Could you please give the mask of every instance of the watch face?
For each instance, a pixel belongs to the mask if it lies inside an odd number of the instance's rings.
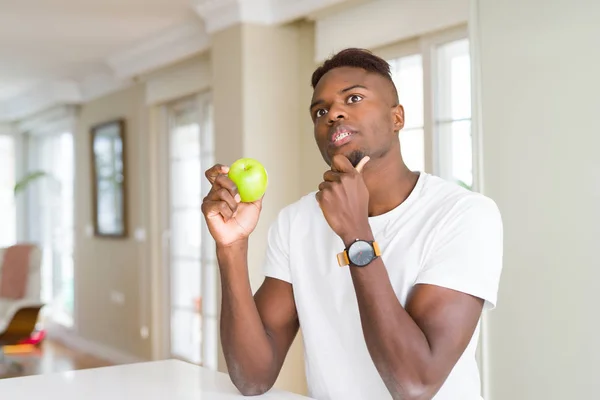
[[[374,252],[373,248],[370,243],[363,241],[357,241],[352,243],[348,250],[348,257],[351,263],[357,266],[364,266],[368,264],[373,260],[374,256]]]

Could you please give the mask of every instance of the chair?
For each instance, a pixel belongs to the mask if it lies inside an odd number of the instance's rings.
[[[0,371],[3,369],[8,371],[21,369],[17,363],[7,363],[3,349],[6,346],[19,344],[30,337],[35,330],[39,314],[43,306],[40,299],[41,281],[41,252],[38,247],[31,245],[17,245],[10,248],[0,249]],[[11,280],[10,285],[7,279]]]

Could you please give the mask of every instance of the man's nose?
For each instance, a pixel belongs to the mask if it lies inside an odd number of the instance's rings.
[[[348,117],[347,112],[343,106],[334,106],[336,107],[331,107],[329,112],[328,115],[329,119],[329,123],[333,123],[340,120],[349,118]]]

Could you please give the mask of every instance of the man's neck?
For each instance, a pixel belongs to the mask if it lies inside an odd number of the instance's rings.
[[[383,214],[390,211],[398,206],[407,199],[414,188],[420,174],[410,171],[399,156],[387,154],[390,156],[377,160],[372,160],[368,162],[363,171],[365,182],[369,191],[369,217]]]

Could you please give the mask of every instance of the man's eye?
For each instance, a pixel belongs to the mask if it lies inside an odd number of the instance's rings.
[[[348,98],[348,103],[355,103],[361,101],[363,99],[362,96],[358,95],[353,95]]]
[[[324,109],[318,109],[316,112],[316,116],[317,118],[322,116],[326,114],[328,112]]]

